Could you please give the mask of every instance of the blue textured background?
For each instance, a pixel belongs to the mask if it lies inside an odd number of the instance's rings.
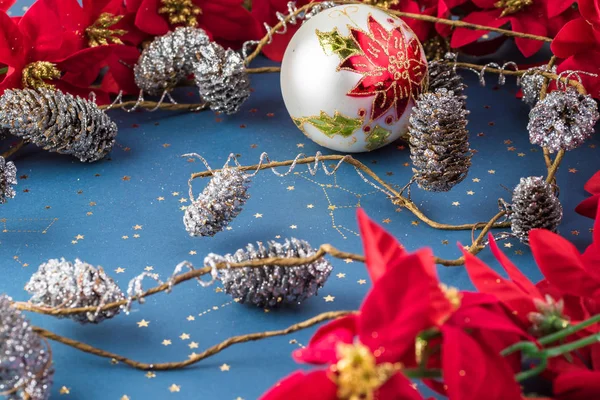
[[[249,202],[229,229],[212,238],[190,238],[183,228],[181,207],[188,205],[187,180],[191,172],[205,170],[202,164],[179,156],[194,151],[206,157],[212,167],[221,167],[229,153],[237,153],[242,164],[255,164],[263,151],[276,160],[290,159],[300,152],[310,155],[324,150],[306,139],[290,120],[281,99],[277,74],[251,76],[255,92],[236,116],[216,116],[212,113],[144,112],[128,114],[119,110],[108,112],[119,125],[118,143],[108,159],[92,164],[81,164],[71,157],[45,153],[31,146],[14,158],[20,176],[16,198],[1,207],[0,243],[1,269],[0,290],[21,301],[29,298],[22,288],[39,264],[51,258],[79,259],[103,267],[124,289],[131,278],[150,268],[166,280],[176,264],[185,259],[200,267],[206,253],[230,253],[250,242],[289,237],[305,239],[316,247],[327,242],[343,250],[362,253],[355,217],[356,194],[366,194],[359,201],[370,216],[390,230],[409,250],[430,245],[438,256],[454,259],[460,255],[455,242],[470,243],[470,232],[434,231],[405,210],[398,212],[386,198],[361,181],[350,166],[343,166],[336,177],[339,188],[323,188],[319,184],[334,184],[333,177],[308,175],[304,166],[297,167],[301,174],[280,178],[265,170],[254,179]],[[192,282],[180,285],[170,294],[151,296],[144,305],[135,304],[131,315],[121,315],[98,326],[81,326],[71,321],[31,315],[34,323],[63,335],[148,363],[182,360],[233,335],[283,328],[327,310],[357,309],[370,285],[363,264],[333,260],[334,272],[320,294],[298,307],[267,311],[233,303],[230,297],[214,288],[202,288]],[[235,346],[192,367],[180,371],[156,373],[156,377],[53,343],[56,372],[52,398],[89,400],[120,399],[255,399],[280,378],[297,368],[289,353],[309,340],[314,328],[288,336]],[[475,75],[466,75],[472,149],[477,150],[469,177],[448,194],[432,194],[413,188],[413,199],[432,219],[452,224],[488,220],[497,210],[498,197],[510,198],[510,190],[522,176],[546,174],[541,151],[528,143],[526,127],[528,107],[515,98],[514,79],[499,89],[490,74],[487,87],[479,87]],[[558,174],[565,214],[560,232],[582,248],[591,240],[591,221],[575,214],[573,208],[584,198],[583,183],[600,167],[598,138],[568,154]],[[383,149],[357,157],[390,183],[404,185],[411,177],[409,151],[396,142]],[[527,248],[510,239],[503,248],[528,276],[535,280],[541,276]],[[461,288],[472,288],[463,269],[438,267],[442,281]],[[180,102],[194,101],[184,89],[177,97]],[[195,193],[202,191],[206,180],[194,181]],[[496,266],[487,250],[480,257]],[[148,327],[138,327],[141,320],[149,321]],[[12,12],[22,13],[22,2]],[[324,296],[334,296],[334,301],[326,302]],[[180,392],[169,391],[175,384]],[[256,65],[267,65],[261,58]],[[145,288],[155,285],[147,280]]]

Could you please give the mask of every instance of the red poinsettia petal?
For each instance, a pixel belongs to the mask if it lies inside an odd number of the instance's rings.
[[[418,391],[405,376],[400,373],[396,373],[382,386],[377,391],[375,397],[378,400],[423,400],[423,398]]]
[[[254,19],[249,11],[244,8],[242,2],[237,1],[202,1],[199,3],[202,13],[198,20],[199,26],[209,32],[214,36],[215,40],[225,47],[239,48],[245,41],[259,39],[262,35],[261,25]]]
[[[385,91],[378,91],[373,101],[373,105],[371,113],[371,120],[375,120],[379,118],[385,114],[397,101],[396,96],[397,96],[396,91],[397,85],[393,84]]]
[[[158,15],[159,0],[143,0],[137,11],[135,22],[135,25],[142,31],[152,35],[165,35],[169,30],[169,24],[159,13]]]
[[[560,0],[547,0],[545,5],[546,7],[547,16],[550,18],[556,17],[572,7],[573,3],[568,1]]]
[[[448,395],[449,399],[472,400],[478,400],[484,398],[488,400],[521,400],[521,394],[520,387],[514,379],[513,371],[504,358],[497,353],[486,348],[484,343],[479,343],[463,330],[445,325],[441,329],[443,337],[442,356],[443,373],[445,382],[448,387]]]
[[[0,0],[0,11],[7,11],[16,1],[17,0]]]
[[[597,29],[600,29],[600,3],[596,0],[578,0],[578,7],[581,14],[585,19]]]
[[[594,223],[593,234],[593,240],[584,253],[582,257],[585,264],[589,266],[593,266],[600,265],[600,218],[596,218]],[[600,215],[600,201],[598,201],[597,206],[597,210],[596,215]]]
[[[369,73],[369,75],[364,75],[354,88],[348,92],[348,95],[357,97],[368,96],[372,96],[377,94],[378,90],[382,90],[377,85],[386,80],[389,75],[388,72],[382,69],[378,69],[380,70],[375,70]]]
[[[578,53],[561,62],[558,68],[558,72],[569,71],[582,71],[589,72],[596,75],[600,69],[600,47],[596,47],[595,49],[589,49],[584,52]],[[597,99],[600,99],[600,80],[596,77],[585,74],[579,74],[581,78],[583,85],[591,96]],[[598,43],[600,43],[600,34],[599,36]]]
[[[360,341],[374,350],[382,347],[384,351],[379,358],[380,362],[400,360],[408,349],[412,347],[417,333],[430,327],[438,325],[445,320],[453,308],[439,287],[432,252],[428,249],[424,249],[415,253],[407,255],[399,259],[394,265],[390,265],[384,276],[377,281],[362,306],[358,324],[359,335]]]
[[[541,229],[535,229],[530,232],[530,245],[535,259],[540,269],[548,281],[562,291],[577,296],[581,296],[594,297],[596,292],[600,289],[600,277],[597,272],[590,268],[586,268],[576,247],[567,240],[552,232]]]
[[[557,57],[566,58],[570,56],[590,49],[597,45],[592,26],[583,18],[581,18],[568,22],[558,33],[551,44],[551,50]]]
[[[34,48],[30,51],[30,55],[34,60],[47,60],[51,61],[61,58],[63,54],[68,54],[72,49],[66,48],[62,48],[62,31],[56,27],[59,25],[59,19],[55,8],[50,0],[38,0],[31,6],[19,21],[19,29],[30,41],[29,45]]]
[[[62,79],[76,85],[83,87],[90,86],[97,78],[105,60],[113,53],[114,49],[120,47],[120,45],[108,45],[84,49],[77,52],[68,57],[57,64],[57,68],[64,73]]]
[[[465,266],[471,280],[475,286],[480,292],[494,295],[501,301],[523,321],[527,321],[527,313],[535,310],[533,301],[533,297],[525,292],[513,282],[505,279],[484,263],[478,258],[466,251],[463,251],[465,259]]]
[[[600,391],[600,372],[596,372],[582,369],[581,370],[568,372],[559,375],[553,382],[553,390],[557,400],[588,400],[597,398]]]
[[[464,21],[470,23],[484,25],[497,28],[509,22],[508,17],[500,17],[501,11],[500,9],[495,9],[490,11],[475,11],[471,13],[464,18]],[[453,48],[461,47],[467,45],[476,41],[490,31],[478,30],[473,30],[465,28],[457,28],[452,35],[451,44]]]
[[[308,399],[321,400],[337,400],[337,387],[333,381],[328,377],[325,369],[307,373],[299,371],[293,373],[279,382],[260,398],[262,400],[304,400]]]
[[[296,361],[315,364],[334,364],[337,360],[337,344],[342,343],[352,343],[357,333],[357,315],[350,315],[331,322],[318,329],[311,339],[307,347],[294,351],[293,356]]]
[[[406,253],[400,243],[390,234],[368,217],[364,210],[359,208],[357,212],[358,221],[366,260],[366,266],[373,283],[378,281],[380,277],[384,275],[389,265],[393,264]]]
[[[382,46],[387,42],[387,35],[386,37],[386,41],[380,42],[371,38],[367,33],[357,29],[351,28],[350,31],[358,46],[369,59],[376,65],[383,68],[387,68],[389,61],[388,56]]]
[[[539,16],[533,14],[523,13],[516,17],[510,18],[512,30],[518,32],[528,33],[540,36],[547,36],[547,27],[544,21],[539,19]],[[544,43],[542,41],[522,38],[515,38],[515,42],[518,48],[525,57],[529,57],[538,52],[542,47]]]
[[[22,80],[21,70],[17,70],[13,67],[9,67],[7,72],[2,80],[0,80],[0,96],[7,89],[21,88],[21,78]],[[2,78],[1,74],[0,78]]]
[[[0,12],[0,63],[8,65],[13,65],[17,63],[19,59],[23,59],[25,51],[23,48],[23,38],[18,27],[17,23],[12,20],[8,15],[3,12]]]
[[[353,55],[344,60],[339,66],[338,69],[345,69],[350,71],[359,73],[370,72],[376,70],[382,70],[373,64],[369,58],[363,55]]]
[[[600,204],[600,194],[597,194],[584,200],[575,208],[576,212],[586,217],[596,219],[598,204]]]
[[[510,260],[499,248],[491,232],[488,236],[490,243],[490,249],[492,253],[505,270],[510,278],[523,292],[535,297],[541,297],[541,296],[537,288]]]

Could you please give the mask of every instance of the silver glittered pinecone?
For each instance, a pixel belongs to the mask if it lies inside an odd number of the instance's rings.
[[[417,102],[411,113],[409,126],[411,158],[414,166],[413,170],[415,180],[421,188],[430,191],[447,191],[466,178],[471,162],[471,153],[469,147],[467,124],[466,116],[470,113],[463,106],[462,100],[451,91],[441,88],[432,93],[424,93]]]
[[[7,162],[4,157],[0,156],[0,204],[6,203],[7,199],[15,197],[16,193],[12,186],[17,184],[17,178],[16,174],[17,170],[14,163],[9,161]]]
[[[30,302],[36,305],[53,308],[62,308],[97,307],[125,299],[124,295],[116,283],[107,275],[101,267],[96,268],[77,259],[72,263],[63,259],[52,259],[40,266],[37,272],[33,274],[25,288],[32,296]],[[96,311],[69,315],[69,318],[81,323],[98,323],[116,316],[121,309],[116,308],[100,312],[96,316]]]
[[[8,400],[20,400],[24,399],[37,400],[45,400],[50,397],[54,371],[52,365],[50,350],[33,330],[28,320],[16,309],[11,304],[11,299],[5,295],[0,295],[0,395],[5,392]]]
[[[546,147],[552,153],[562,150],[573,150],[585,142],[594,132],[594,127],[599,117],[597,102],[591,96],[579,94],[573,87],[564,91],[558,90],[551,92],[542,100],[538,102],[530,112],[529,117],[528,129],[531,143]]]
[[[203,29],[189,27],[178,27],[173,31],[156,38],[142,53],[134,68],[135,82],[139,88],[152,95],[160,95],[166,90],[171,90],[182,80],[193,73],[193,63],[196,59],[196,55],[201,48],[211,42]]]
[[[539,73],[542,71],[546,71],[546,67],[534,67],[536,68],[531,68],[521,77],[519,85],[521,86],[522,94],[523,94],[522,101],[529,105],[530,107],[534,107],[539,100],[544,80],[544,76]],[[557,69],[556,67],[553,67],[551,72],[555,73]]]
[[[190,236],[212,236],[221,231],[242,211],[242,207],[250,196],[246,191],[249,187],[250,179],[241,171],[235,168],[225,168],[222,170],[214,173],[208,184],[204,190],[192,204],[186,208],[184,215],[183,222]]]
[[[457,73],[453,66],[441,60],[436,60],[428,63],[429,85],[428,92],[434,92],[438,89],[445,89],[451,91],[465,104],[466,102],[466,97],[464,93],[466,86],[461,75]]]
[[[110,152],[114,144],[117,133],[117,125],[95,103],[56,90],[44,88],[22,89],[6,90],[0,99],[0,125],[9,129],[10,133],[49,151],[74,156],[83,162],[93,162],[101,159]]]
[[[323,257],[313,262],[303,265],[290,267],[278,266],[264,266],[256,268],[248,267],[240,269],[224,269],[220,271],[224,290],[240,303],[250,303],[259,307],[274,307],[284,303],[291,304],[298,304],[310,297],[316,295],[319,289],[324,285],[332,270],[332,265]],[[232,255],[230,254],[224,256],[225,262],[234,263],[275,257],[280,258],[304,258],[312,256],[317,252],[305,241],[293,238],[282,243],[269,241],[266,246],[259,242],[256,247],[250,243],[245,249],[240,249]],[[207,257],[216,257],[218,262],[221,257],[212,254]]]
[[[228,114],[232,114],[238,111],[240,107],[250,94],[250,81],[245,67],[243,58],[237,53],[230,49],[225,50],[215,42],[200,48],[197,60],[194,65],[194,70],[195,80],[201,96],[203,100],[209,103],[210,107],[213,111],[222,112]]]
[[[522,179],[513,192],[512,201],[512,205],[504,204],[509,219],[511,223],[511,229],[513,234],[524,243],[528,243],[530,230],[538,228],[544,229],[556,232],[562,218],[563,210],[561,203],[556,195],[553,185],[547,183],[543,177],[527,177]]]

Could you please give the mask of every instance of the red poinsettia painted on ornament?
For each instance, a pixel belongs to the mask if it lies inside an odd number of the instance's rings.
[[[131,12],[136,12],[135,24],[142,31],[152,35],[163,35],[177,26],[193,26],[203,29],[218,43],[227,47],[240,48],[245,41],[258,39],[262,33],[259,24],[243,6],[244,0],[127,0],[127,9]]]
[[[410,101],[417,98],[427,85],[427,66],[423,59],[423,52],[417,38],[413,38],[407,41],[402,27],[396,27],[388,31],[374,17],[368,16],[368,22],[369,32],[350,26],[350,33],[360,52],[343,60],[338,69],[359,73],[363,76],[356,86],[346,94],[352,97],[373,97],[371,120],[375,120],[391,109],[395,112],[396,121],[401,118]]]

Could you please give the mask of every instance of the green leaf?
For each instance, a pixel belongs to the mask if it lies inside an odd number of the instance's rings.
[[[295,123],[302,131],[305,123],[309,123],[316,127],[320,131],[330,138],[336,135],[340,135],[343,137],[350,137],[358,128],[362,126],[363,118],[356,118],[354,119],[343,115],[336,111],[333,117],[322,111],[319,116],[315,116],[300,118],[294,118]]]
[[[6,74],[8,70],[8,67],[3,67],[5,68],[0,68],[0,75]]]
[[[320,44],[326,54],[336,54],[343,60],[354,54],[359,54],[361,51],[352,37],[342,37],[336,28],[334,31],[328,32],[322,32],[317,29],[316,33]]]
[[[384,145],[387,139],[391,133],[390,131],[383,128],[377,125],[369,133],[366,138],[367,142],[367,146],[366,146],[368,150],[374,150]]]

